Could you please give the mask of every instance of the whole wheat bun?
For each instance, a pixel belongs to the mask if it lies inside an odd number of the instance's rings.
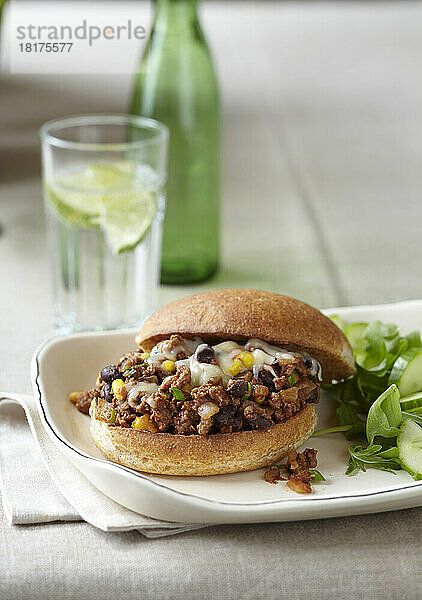
[[[144,323],[136,339],[139,346],[148,351],[158,342],[174,334],[189,336],[199,336],[210,344],[229,339],[243,343],[254,337],[290,350],[307,352],[321,364],[323,381],[327,383],[333,380],[342,380],[347,378],[354,372],[354,362],[352,350],[342,331],[327,317],[314,307],[292,297],[254,289],[219,289],[186,297],[171,303],[153,313]]]
[[[258,290],[244,289],[222,289],[190,296],[169,304],[156,312],[145,321],[137,338],[138,345],[148,351],[158,342],[175,333],[190,337],[198,335],[210,344],[229,339],[243,343],[253,336],[293,351],[307,352],[321,363],[324,382],[345,379],[353,373],[354,365],[352,350],[344,335],[333,322],[316,309],[294,298]],[[239,472],[269,466],[300,446],[310,437],[316,426],[315,406],[309,403],[298,413],[283,423],[274,424],[267,430],[248,430],[224,434],[198,435],[183,435],[164,433],[154,433],[111,425],[106,422],[107,407],[104,399],[98,398],[91,408],[91,435],[96,446],[112,461],[139,471],[171,475],[200,476]]]
[[[138,471],[168,475],[201,476],[232,473],[265,467],[273,464],[304,443],[314,431],[316,424],[315,408],[313,404],[306,405],[304,409],[292,417],[287,422],[275,424],[269,430],[249,430],[224,434],[194,435],[189,436],[165,433],[154,433],[111,425],[100,419],[103,399],[99,398],[96,406],[93,404],[90,410],[91,418],[91,435],[95,444],[103,454],[112,461]]]

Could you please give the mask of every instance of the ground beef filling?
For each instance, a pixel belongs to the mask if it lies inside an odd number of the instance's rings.
[[[311,487],[312,473],[311,469],[317,467],[317,450],[311,448],[307,448],[301,453],[297,453],[294,449],[288,454],[286,464],[278,466],[274,465],[264,472],[264,478],[266,482],[274,484],[280,481],[287,481],[287,487],[294,492],[302,494],[311,493],[312,489]],[[282,477],[281,472],[285,467],[287,477]]]
[[[296,354],[289,359],[283,358],[272,364],[270,370],[264,367],[259,371],[247,370],[225,381],[217,377],[193,388],[190,368],[185,364],[173,365],[173,372],[168,373],[170,361],[165,360],[152,363],[145,358],[146,354],[140,350],[123,355],[116,365],[109,365],[102,370],[93,389],[87,392],[73,392],[69,398],[81,412],[88,414],[91,403],[101,398],[107,402],[97,404],[96,418],[107,422],[111,425],[184,435],[226,433],[245,430],[268,429],[276,423],[285,421],[300,411],[309,403],[316,404],[319,400],[319,387],[309,359]],[[212,363],[211,347],[202,344],[198,349],[199,358],[208,364]],[[172,336],[163,343],[167,350],[177,351],[183,341],[179,336]],[[186,359],[186,352],[179,351],[176,360]],[[141,388],[140,393],[135,396],[128,390]],[[142,393],[143,388],[148,389],[148,393]]]

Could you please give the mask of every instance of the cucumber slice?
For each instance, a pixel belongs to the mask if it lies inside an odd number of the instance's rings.
[[[400,402],[402,410],[405,411],[412,409],[418,408],[422,407],[422,391],[417,392],[400,398]]]
[[[422,427],[415,423],[412,419],[408,418],[401,425],[399,434],[397,438],[397,444],[399,455],[403,468],[417,480],[422,480]]]
[[[415,392],[422,391],[422,348],[414,348],[407,351],[402,355],[398,357],[393,366],[389,377],[388,384],[396,383],[401,396],[406,396]]]
[[[348,326],[345,330],[345,334],[350,344],[355,355],[365,350],[365,344],[364,333],[368,325],[368,323],[359,322],[361,323],[354,323]]]

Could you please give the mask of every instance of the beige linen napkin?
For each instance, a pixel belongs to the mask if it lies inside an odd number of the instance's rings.
[[[0,393],[0,485],[3,507],[10,524],[25,524],[64,521],[84,520],[94,526],[106,531],[126,531],[135,529],[147,537],[154,538],[183,532],[203,527],[206,525],[173,523],[153,519],[136,513],[118,504],[97,490],[73,465],[65,456],[59,453],[42,426],[34,398],[29,395]]]

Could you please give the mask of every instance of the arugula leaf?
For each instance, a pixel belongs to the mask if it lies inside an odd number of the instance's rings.
[[[388,379],[389,371],[377,374],[368,372],[358,367],[357,372],[357,386],[365,407],[365,413],[367,412],[374,401],[388,386]]]
[[[396,385],[394,383],[382,393],[369,409],[366,425],[366,433],[369,444],[373,444],[375,437],[380,436],[386,438],[393,438],[397,436],[399,432],[399,428],[402,418],[402,413],[400,405],[400,394]]]
[[[364,340],[364,349],[356,353],[355,359],[358,366],[365,371],[380,376],[385,375],[399,355],[407,349],[409,343],[407,339],[401,336],[399,328],[394,324],[386,324],[379,321],[374,321],[369,323],[363,334]]]
[[[399,452],[397,447],[393,445],[393,447],[387,449],[379,452],[378,451],[377,456],[384,458],[390,459],[391,458],[399,458]]]
[[[363,420],[361,421],[355,423],[355,424],[351,426],[349,430],[344,433],[345,436],[347,440],[353,440],[362,439],[363,436],[364,438],[365,430],[365,421]]]
[[[384,367],[384,363],[386,354],[386,345],[383,336],[379,330],[381,324],[379,321],[371,322],[366,329],[364,334],[365,346],[365,350],[356,356],[356,363],[366,370],[377,371]]]
[[[341,400],[336,412],[339,426],[349,425],[351,426],[345,433],[347,439],[353,439],[362,435],[365,431],[365,426],[364,419],[361,415],[361,413],[365,413],[367,409],[362,406],[362,397],[357,386],[356,378],[354,378],[345,382],[341,391]]]
[[[341,402],[336,411],[336,413],[338,420],[339,425],[351,425],[359,420],[358,413],[358,408],[359,408],[357,403],[347,402]]]
[[[402,469],[400,461],[395,455],[396,450],[398,455],[397,448],[383,451],[381,445],[371,445],[366,448],[357,445],[355,446],[350,446],[349,449],[350,457],[346,475],[350,476],[356,474],[359,470],[366,471],[368,467],[389,472]]]
[[[317,437],[321,435],[324,435],[334,433],[345,433],[345,435],[354,427],[351,425],[344,425],[342,426],[337,426],[318,429],[314,431],[311,437]]]
[[[369,323],[364,322],[356,322],[358,323],[353,323],[347,326],[344,332],[352,348],[354,355],[360,354],[360,353],[365,351],[366,343],[364,335]]]

